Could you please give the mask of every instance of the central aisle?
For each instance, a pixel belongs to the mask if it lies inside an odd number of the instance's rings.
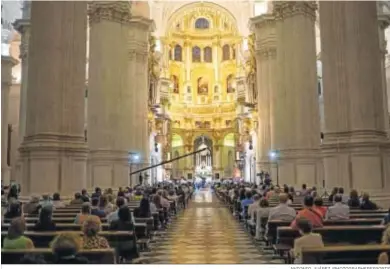
[[[224,207],[210,190],[202,190],[194,193],[194,197],[189,206],[178,218],[169,229],[168,234],[163,243],[158,243],[156,247],[152,247],[153,256],[151,263],[176,264],[208,264],[213,263],[217,264],[258,263],[268,263],[263,257],[260,252],[254,245],[251,240],[231,214],[228,209]]]

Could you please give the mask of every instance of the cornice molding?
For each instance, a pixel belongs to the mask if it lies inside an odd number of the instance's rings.
[[[131,2],[127,1],[91,1],[88,6],[88,13],[89,21],[90,25],[106,20],[107,21],[116,22],[122,24],[126,24],[130,23],[131,19]]]

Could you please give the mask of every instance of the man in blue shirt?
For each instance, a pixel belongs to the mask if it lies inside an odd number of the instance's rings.
[[[252,196],[252,192],[250,191],[246,191],[245,195],[245,199],[241,201],[242,212],[242,216],[245,218],[246,216],[245,207],[249,207],[249,205],[253,203]]]
[[[104,210],[102,210],[98,207],[99,203],[99,198],[92,198],[92,200],[91,205],[92,203],[91,210],[91,215],[95,215],[99,217],[99,218],[103,218],[105,217],[105,213]]]

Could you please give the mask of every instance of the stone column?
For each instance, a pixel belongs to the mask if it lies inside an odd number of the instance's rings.
[[[8,185],[10,182],[10,168],[7,163],[8,135],[8,110],[9,96],[10,88],[12,84],[12,69],[18,62],[17,60],[9,56],[1,56],[1,118],[1,169],[2,181],[4,185]]]
[[[133,101],[128,76],[129,65],[127,57],[127,45],[129,41],[130,19],[130,2],[111,1],[94,1],[89,4],[88,12],[90,29],[89,34],[90,39],[89,44],[88,107],[88,144],[90,149],[89,172],[89,187],[97,187],[128,186],[129,178],[128,151],[135,152],[131,147],[131,140],[139,130],[132,128],[130,117],[133,109]],[[143,117],[146,128],[143,133],[148,144],[147,125],[147,110]],[[141,93],[146,96],[144,105],[148,106],[148,88]],[[134,86],[136,80],[132,80]]]
[[[31,5],[31,32],[29,48],[29,65],[33,67],[28,71],[28,82],[25,137],[20,149],[20,153],[23,160],[22,169],[22,193],[28,193],[59,192],[65,196],[86,187],[86,169],[87,149],[84,138],[84,100],[86,56],[87,6],[86,2],[79,1],[67,2],[57,2],[33,1]]]
[[[279,166],[279,183],[298,185],[305,183],[309,185],[318,185],[321,181],[321,164],[319,156],[320,130],[319,108],[317,90],[316,57],[315,34],[316,4],[310,1],[296,1],[292,2],[283,1],[274,3],[274,15],[276,19],[277,77],[278,84],[275,90],[275,100],[273,109],[275,118],[273,142],[274,149],[280,151]]]
[[[387,49],[387,41],[385,35],[385,31],[388,26],[389,26],[390,22],[390,15],[386,14],[382,14],[384,13],[382,12],[378,14],[378,23],[379,43],[381,55],[381,60],[382,82],[383,99],[384,105],[384,115],[385,129],[389,137],[390,131],[389,121],[388,100],[387,88],[386,69],[386,56],[388,52]]]
[[[21,61],[21,73],[20,94],[19,117],[19,139],[19,147],[22,143],[25,135],[26,121],[27,94],[28,78],[28,50],[30,35],[30,17],[31,1],[23,1],[23,12],[22,19],[15,20],[14,27],[21,35],[20,53],[19,57]],[[22,160],[19,155],[18,155],[14,170],[13,171],[14,174],[13,177],[16,181],[20,182],[22,176],[21,172],[22,166]]]
[[[272,113],[273,103],[276,100],[271,97],[276,87],[276,50],[275,27],[275,20],[273,16],[268,14],[265,14],[251,19],[251,26],[252,30],[255,34],[256,39],[256,43],[255,47],[256,51],[257,78],[256,79],[258,95],[258,122],[257,161],[258,172],[259,170],[270,171],[269,151],[273,149],[273,127],[274,114]]]
[[[131,151],[135,152],[140,155],[140,160],[133,171],[149,166],[150,166],[150,156],[148,128],[148,53],[150,32],[154,30],[154,21],[141,17],[132,17],[129,24],[129,31],[130,35],[127,43],[128,45],[126,49],[128,57],[129,69],[127,73],[128,87],[125,91],[129,93],[130,98],[126,105],[130,107],[130,113],[125,115],[124,116],[131,131],[129,137],[131,137]],[[139,175],[135,175],[132,180],[138,182]],[[150,173],[150,171],[146,171],[146,173]]]
[[[382,57],[379,44],[376,2],[363,1],[365,2],[320,2],[320,19],[323,72],[325,114],[325,129],[323,145],[323,151],[326,187],[341,186],[347,189],[356,189],[360,191],[385,190],[390,190],[390,161],[388,149],[388,141],[384,121],[385,104],[383,100],[382,69],[381,63]]]

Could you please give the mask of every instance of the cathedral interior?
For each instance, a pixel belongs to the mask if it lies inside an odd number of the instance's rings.
[[[369,188],[382,200],[390,189],[390,175],[388,93],[390,73],[387,49],[388,26],[390,19],[389,4],[385,1],[369,7],[371,14],[362,14],[371,24],[370,15],[375,14],[375,31],[355,21],[355,15],[347,15],[351,22],[359,25],[354,31],[366,31],[362,42],[358,32],[344,33],[353,24],[344,23],[338,33],[327,30],[335,26],[327,20],[345,16],[352,10],[360,14],[365,7],[345,4],[339,14],[333,15],[330,7],[314,2],[280,2],[247,0],[234,2],[208,1],[101,1],[60,4],[24,1],[2,2],[2,181],[22,183],[24,193],[52,192],[59,189],[66,194],[82,188],[122,186],[136,183],[138,175],[129,176],[129,172],[163,162],[208,147],[207,152],[151,169],[144,174],[149,184],[179,178],[195,179],[203,175],[213,179],[240,178],[247,182],[257,182],[259,171],[268,171],[273,179],[280,178],[282,183],[298,185],[306,184],[327,187],[339,184],[346,188]],[[338,51],[332,50],[334,41],[338,44]],[[345,50],[343,44],[351,45],[352,49]],[[334,61],[342,62],[334,69]],[[44,23],[53,19],[53,25]],[[368,63],[360,64],[357,58]],[[347,56],[338,58],[340,53]]]

